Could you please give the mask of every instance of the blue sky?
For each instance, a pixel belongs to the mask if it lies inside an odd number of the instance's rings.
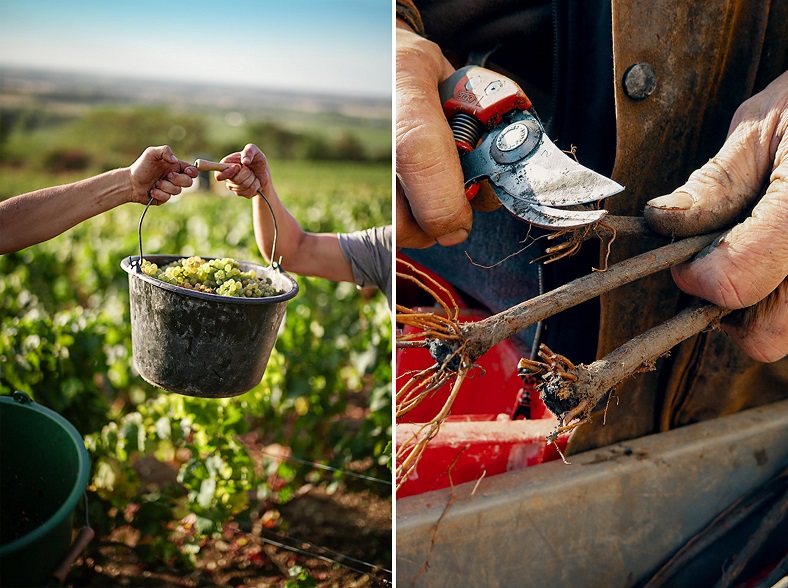
[[[392,0],[235,0],[231,2],[209,2],[204,0],[134,1],[93,0],[1,0],[0,5],[0,63],[52,69],[105,73],[134,77],[217,82],[295,90],[321,89],[330,93],[377,96],[391,96]]]

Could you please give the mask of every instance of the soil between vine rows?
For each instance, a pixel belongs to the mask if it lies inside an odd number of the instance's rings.
[[[64,584],[69,588],[92,588],[114,586],[127,586],[133,588],[166,587],[202,588],[211,587],[259,588],[284,585],[289,578],[288,570],[297,564],[308,570],[318,586],[337,587],[390,586],[392,564],[391,499],[380,497],[368,492],[357,492],[341,489],[331,495],[319,488],[311,488],[279,509],[282,519],[287,521],[288,533],[271,533],[257,528],[245,533],[237,524],[226,525],[221,538],[208,540],[200,551],[197,567],[192,570],[144,561],[134,550],[135,536],[129,528],[117,528],[108,536],[95,538],[85,553],[73,566]],[[297,553],[265,542],[265,537],[340,561],[339,554],[382,567],[374,571],[354,561],[344,561],[345,565],[368,572],[361,573],[316,557]],[[320,551],[321,546],[336,553]]]

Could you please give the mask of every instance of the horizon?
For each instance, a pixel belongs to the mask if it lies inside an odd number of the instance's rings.
[[[392,8],[388,0],[345,0],[342,10],[318,0],[302,0],[296,3],[261,2],[238,0],[229,8],[219,8],[206,0],[172,1],[164,5],[150,0],[138,0],[132,4],[85,0],[63,3],[52,0],[10,0],[0,5],[0,62],[7,67],[81,73],[126,78],[239,86],[273,90],[326,93],[347,96],[390,97],[392,93]]]
[[[367,101],[383,104],[390,104],[391,95],[368,95],[357,93],[344,93],[326,90],[319,94],[303,89],[250,84],[239,84],[232,81],[222,82],[207,81],[199,79],[185,79],[172,82],[173,87],[197,86],[204,88],[236,88],[247,91],[286,95],[313,96],[317,98],[336,99],[349,99]],[[118,73],[104,73],[81,69],[50,68],[4,62],[0,59],[0,88],[4,77],[4,70],[13,70],[12,75],[18,75],[23,77],[30,74],[45,77],[65,77],[71,75],[75,77],[107,82],[118,81],[143,84],[161,82],[163,78],[145,74],[135,75],[126,75]]]

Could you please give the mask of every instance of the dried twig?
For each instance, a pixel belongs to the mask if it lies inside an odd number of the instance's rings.
[[[469,370],[472,366],[462,360],[451,391],[442,408],[429,422],[423,424],[412,436],[409,440],[396,449],[396,465],[397,491],[417,466],[428,444],[439,432],[442,424],[448,415]],[[399,411],[400,403],[398,398],[397,405]],[[446,376],[448,380],[452,376]]]
[[[677,344],[717,323],[730,310],[706,303],[702,303],[684,310],[671,319],[630,340],[611,352],[603,358],[588,365],[579,365],[569,371],[574,378],[556,378],[547,373],[537,387],[540,396],[554,413],[559,415],[560,425],[548,438],[553,442],[559,434],[564,433],[586,422],[592,410],[607,393],[622,381],[636,373],[653,369],[656,360],[665,355]]]
[[[437,536],[437,533],[441,523],[455,499],[454,490],[454,486],[452,478],[452,470],[465,450],[469,447],[467,446],[457,453],[452,463],[449,467],[447,472],[449,480],[450,494],[449,498],[438,520],[432,530],[430,546],[425,562],[414,577],[412,581],[412,586],[415,586],[419,576],[429,568],[429,564],[432,556]]]
[[[716,233],[677,241],[610,266],[606,271],[589,274],[478,322],[462,325],[461,329],[470,359],[473,363],[499,342],[528,327],[551,316],[623,285],[683,262],[714,241],[721,233]]]

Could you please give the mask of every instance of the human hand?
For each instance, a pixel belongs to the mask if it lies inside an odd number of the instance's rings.
[[[441,52],[438,46],[418,35],[406,24],[398,18],[397,22],[396,77],[396,168],[397,178],[396,195],[397,247],[427,247],[437,242],[445,246],[461,243],[467,238],[472,226],[472,213],[464,189],[463,175],[453,137],[442,108],[438,90],[439,84],[455,70]]]
[[[176,158],[168,145],[155,147],[148,147],[142,154],[130,167],[131,194],[130,201],[147,204],[151,196],[160,203],[168,201],[172,195],[180,194],[183,188],[191,186],[199,171],[193,166]]]
[[[759,93],[743,103],[734,115],[726,142],[716,156],[692,174],[686,184],[670,194],[648,201],[644,215],[651,228],[662,234],[680,237],[711,232],[732,225],[752,207],[750,214],[693,260],[672,268],[674,282],[684,291],[730,309],[746,309],[720,325],[748,355],[757,360],[767,362],[775,361],[788,355],[788,234],[788,223],[788,71]]]
[[[216,181],[225,181],[228,188],[237,195],[249,198],[255,197],[258,189],[266,193],[271,183],[271,176],[270,169],[265,156],[255,144],[247,144],[241,152],[236,152],[227,156],[220,161],[223,163],[236,164],[216,174]]]

